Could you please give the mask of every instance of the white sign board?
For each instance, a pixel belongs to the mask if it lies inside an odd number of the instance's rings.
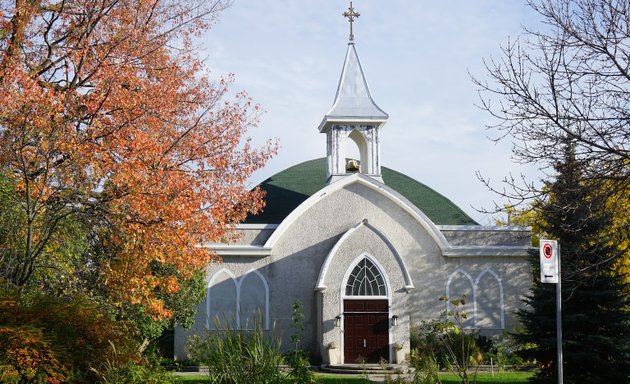
[[[557,284],[559,275],[559,249],[557,241],[553,240],[540,240],[540,277],[542,283],[552,283]]]

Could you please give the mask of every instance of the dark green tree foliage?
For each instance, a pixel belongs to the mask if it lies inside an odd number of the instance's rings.
[[[546,237],[558,240],[561,247],[562,302],[564,383],[628,383],[630,368],[630,300],[627,294],[627,288],[619,276],[611,273],[611,264],[617,255],[613,243],[606,237],[610,219],[603,208],[604,200],[601,191],[587,183],[582,176],[581,165],[575,158],[573,147],[570,143],[564,143],[564,160],[555,164],[556,179],[546,185],[548,192],[547,199],[535,205],[543,219],[542,230]],[[539,256],[537,251],[530,256],[534,280],[530,295],[525,300],[529,307],[516,312],[524,327],[524,332],[514,335],[525,348],[522,352],[524,357],[537,360],[541,365],[541,371],[531,380],[536,383],[556,383],[557,368],[556,361],[556,321],[555,284],[540,284]]]

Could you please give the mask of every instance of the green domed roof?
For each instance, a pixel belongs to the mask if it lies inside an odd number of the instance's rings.
[[[301,163],[284,170],[267,179],[261,183],[260,187],[266,191],[266,206],[261,214],[247,218],[246,223],[260,223],[279,224],[298,206],[312,195],[326,186],[326,158],[321,158]],[[477,223],[447,198],[421,183],[405,175],[383,166],[381,170],[384,183],[402,195],[428,216],[435,225],[476,225]]]

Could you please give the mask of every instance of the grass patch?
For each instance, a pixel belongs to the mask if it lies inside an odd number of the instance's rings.
[[[178,383],[195,384],[207,384],[210,382],[208,379],[207,375],[184,375],[182,376],[176,376],[176,380]]]
[[[362,377],[358,376],[345,376],[337,375],[321,374],[317,374],[316,376],[318,383],[323,384],[365,384],[371,383]]]
[[[531,372],[503,372],[497,373],[494,376],[490,373],[481,373],[477,375],[477,384],[523,384],[528,382],[528,378],[532,377],[535,374]],[[440,378],[443,384],[457,384],[458,382],[457,377],[452,374],[440,374]]]

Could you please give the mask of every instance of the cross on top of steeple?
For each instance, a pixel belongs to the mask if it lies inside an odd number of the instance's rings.
[[[353,29],[353,25],[354,19],[359,17],[361,15],[357,12],[355,12],[351,0],[350,5],[348,11],[345,12],[341,15],[347,18],[350,24],[350,30],[349,41],[352,42],[354,41]]]

